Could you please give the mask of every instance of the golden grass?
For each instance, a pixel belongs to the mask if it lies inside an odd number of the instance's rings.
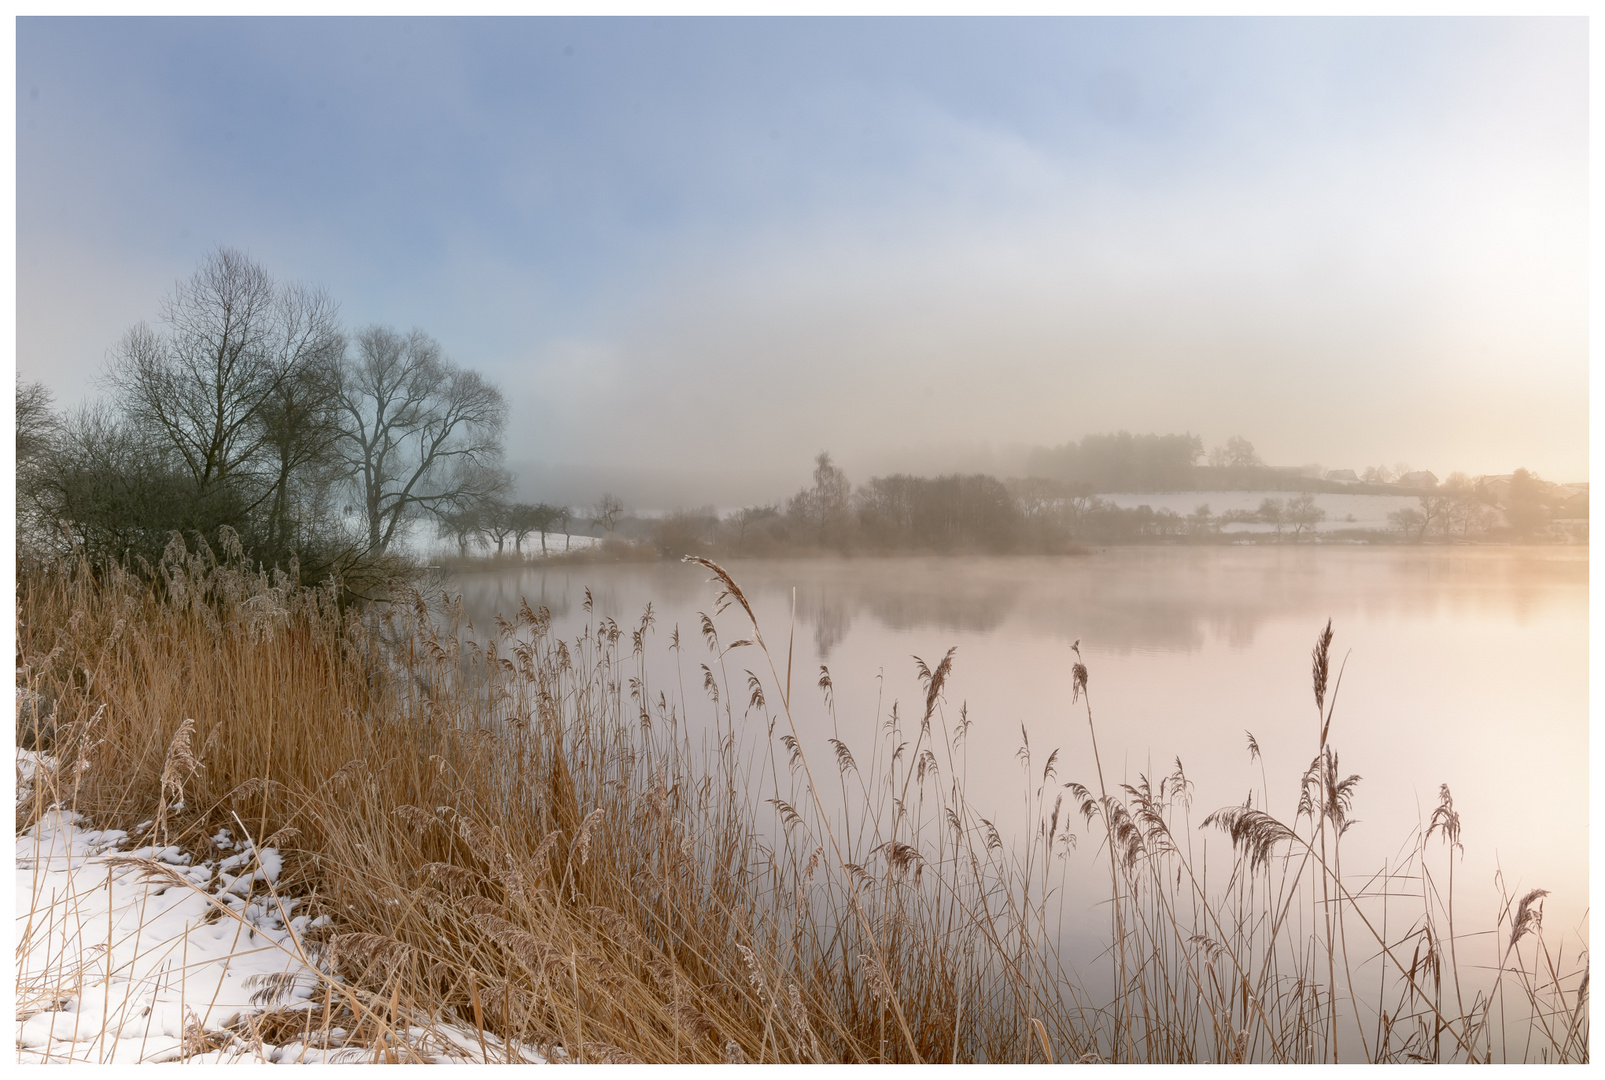
[[[1321,645],[1315,664],[1321,736],[1291,824],[1269,814],[1265,794],[1204,817],[1232,840],[1233,860],[1204,874],[1185,772],[1097,790],[1061,780],[1056,750],[1038,770],[1025,731],[1021,751],[1036,834],[1011,844],[965,795],[967,718],[942,707],[953,656],[921,671],[927,697],[906,717],[894,705],[867,757],[834,738],[829,762],[810,761],[791,726],[792,658],[770,650],[735,580],[706,562],[745,637],[726,643],[707,619],[701,645],[673,634],[666,645],[703,677],[701,703],[650,683],[646,652],[663,646],[649,608],[635,627],[594,616],[578,639],[558,640],[543,609],[474,628],[450,597],[427,598],[397,586],[392,604],[342,609],[335,591],[299,588],[172,548],[154,588],[128,574],[59,566],[28,568],[19,582],[18,629],[24,689],[54,703],[56,772],[17,813],[19,830],[55,801],[108,825],[153,820],[165,839],[204,855],[218,827],[238,828],[287,853],[279,888],[333,921],[303,945],[333,979],[318,1018],[266,1014],[251,1031],[308,1023],[404,1031],[409,1024],[456,1023],[484,1033],[487,1059],[504,1040],[560,1049],[569,1060],[684,1062],[1588,1060],[1587,966],[1544,940],[1538,893],[1506,906],[1493,984],[1462,993],[1451,873],[1460,832],[1449,794],[1402,864],[1356,882],[1341,872],[1339,847],[1355,778],[1339,779]],[[1090,840],[1077,871],[1109,875],[1111,993],[1083,986],[1057,952],[1078,807]],[[686,722],[689,707],[714,716],[710,739]],[[1076,690],[1093,725],[1086,668],[1077,663]]]

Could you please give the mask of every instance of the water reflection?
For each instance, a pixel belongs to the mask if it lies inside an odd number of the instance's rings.
[[[1293,614],[1326,614],[1343,621],[1498,615],[1520,624],[1555,606],[1586,604],[1588,570],[1586,550],[1458,548],[1398,549],[1112,549],[1081,558],[784,560],[732,563],[730,568],[749,597],[788,618],[792,588],[796,589],[796,619],[812,633],[816,652],[826,663],[861,618],[893,631],[939,631],[962,636],[988,635],[1004,627],[1065,641],[1084,639],[1087,648],[1115,653],[1196,652],[1213,640],[1235,649],[1251,649],[1265,624]],[[621,620],[634,619],[649,598],[660,611],[706,608],[711,600],[699,569],[671,563],[599,565],[466,574],[454,581],[475,620],[516,608],[521,597],[562,619],[578,608],[589,585],[600,613]]]
[[[1013,755],[1026,725],[1033,746],[1063,749],[1061,776],[1086,781],[1091,765],[1084,720],[1069,714],[1069,643],[1079,639],[1090,666],[1106,765],[1122,779],[1168,771],[1172,756],[1184,758],[1203,811],[1236,802],[1269,771],[1273,809],[1291,814],[1299,774],[1312,758],[1308,650],[1328,616],[1336,623],[1340,654],[1350,660],[1334,736],[1346,765],[1366,777],[1356,803],[1355,866],[1378,866],[1397,851],[1445,781],[1451,784],[1467,830],[1465,877],[1482,915],[1495,870],[1555,892],[1548,902],[1552,925],[1575,928],[1587,901],[1587,695],[1588,552],[1580,548],[1117,548],[1078,558],[779,560],[731,564],[783,666],[793,628],[796,670],[806,681],[793,706],[805,750],[823,755],[836,719],[811,692],[818,664],[830,665],[843,737],[862,759],[878,737],[877,714],[921,696],[910,655],[933,661],[957,643],[951,711],[966,701],[977,729],[967,773],[975,797],[998,807],[1019,806],[1020,771]],[[577,635],[589,586],[596,615],[632,626],[650,600],[659,619],[653,678],[672,688],[680,676],[663,646],[672,627],[693,638],[698,612],[713,612],[714,591],[700,567],[654,562],[462,575],[455,583],[477,625],[527,602],[550,609],[559,635]],[[1249,762],[1243,731],[1253,730],[1265,752],[1263,763]],[[728,613],[719,623],[725,640],[749,635]]]

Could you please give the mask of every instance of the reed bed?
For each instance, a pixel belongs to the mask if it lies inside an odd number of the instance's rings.
[[[691,633],[657,626],[650,607],[633,626],[593,615],[577,638],[559,639],[546,612],[527,607],[474,627],[453,600],[394,586],[388,603],[344,607],[335,588],[305,588],[174,543],[152,580],[67,565],[28,567],[18,582],[19,737],[48,747],[56,766],[17,807],[19,831],[56,805],[108,826],[150,821],[161,842],[211,857],[210,838],[226,827],[285,853],[276,889],[321,923],[297,944],[328,984],[306,1013],[282,1023],[394,1034],[450,1024],[478,1032],[484,1061],[511,1045],[539,1046],[551,1060],[629,1062],[1058,1062],[1587,1061],[1587,941],[1545,937],[1542,890],[1506,898],[1492,923],[1468,931],[1453,875],[1462,836],[1447,786],[1431,821],[1406,839],[1396,864],[1361,874],[1341,863],[1357,777],[1343,775],[1331,740],[1340,674],[1330,671],[1331,626],[1316,641],[1308,770],[1237,805],[1194,813],[1195,785],[1179,764],[1166,777],[1107,777],[1099,760],[1069,763],[1020,734],[1026,785],[1007,825],[965,791],[968,715],[945,704],[955,654],[919,667],[925,697],[877,718],[877,741],[810,756],[791,719],[795,693],[834,694],[828,671],[794,671],[788,643],[767,642],[736,580],[709,561],[714,613]],[[1078,973],[1060,950],[1064,930],[1089,918],[1108,928],[1096,969]],[[1090,672],[1075,652],[1066,715],[1097,733]],[[1089,911],[1066,903],[1069,881],[1100,881],[1107,901]],[[650,650],[671,649],[682,679],[661,687],[648,676]]]

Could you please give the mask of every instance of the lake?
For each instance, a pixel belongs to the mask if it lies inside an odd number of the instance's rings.
[[[967,783],[971,804],[1022,832],[1021,727],[1029,735],[1036,771],[1056,747],[1058,778],[1096,785],[1085,711],[1071,704],[1071,643],[1080,641],[1107,780],[1167,775],[1179,756],[1195,786],[1192,821],[1221,806],[1239,803],[1268,776],[1271,811],[1291,822],[1303,772],[1318,742],[1309,653],[1328,617],[1332,620],[1334,665],[1345,665],[1331,735],[1343,774],[1361,774],[1343,859],[1357,878],[1401,857],[1448,783],[1462,818],[1465,859],[1457,868],[1456,907],[1467,926],[1492,928],[1497,910],[1496,871],[1510,894],[1546,887],[1545,937],[1586,932],[1588,869],[1588,561],[1586,548],[1265,546],[1115,547],[1075,557],[801,559],[733,562],[728,567],[753,604],[782,676],[795,596],[794,714],[810,760],[828,761],[832,721],[816,684],[821,664],[829,667],[841,737],[862,760],[893,700],[916,719],[923,699],[913,656],[933,665],[957,645],[945,710],[950,724],[963,706],[971,722]],[[570,639],[584,626],[587,587],[595,612],[631,629],[649,601],[658,620],[647,651],[655,686],[673,692],[684,682],[690,720],[712,715],[701,689],[699,612],[713,613],[716,590],[702,567],[666,562],[539,567],[461,574],[451,581],[477,624],[516,610],[520,597],[552,611],[554,632]],[[1108,896],[1074,881],[1097,883],[1097,842],[1078,818],[1083,843],[1071,859],[1066,912]],[[732,687],[745,701],[743,668],[768,673],[756,648],[726,656]],[[716,619],[722,641],[751,636],[738,608]],[[674,626],[687,646],[677,657],[667,647]],[[1247,731],[1257,738],[1264,762],[1247,753]],[[1213,830],[1198,839],[1226,845]]]

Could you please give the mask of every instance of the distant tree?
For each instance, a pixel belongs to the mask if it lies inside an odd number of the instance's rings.
[[[664,516],[654,525],[651,533],[652,541],[662,555],[673,557],[700,553],[706,548],[707,538],[711,530],[719,522],[712,506],[689,510],[676,510]]]
[[[1276,537],[1281,537],[1284,528],[1289,522],[1287,506],[1282,499],[1268,497],[1263,499],[1255,515],[1258,521],[1274,526]]]
[[[1422,520],[1418,528],[1418,540],[1424,539],[1427,530],[1446,534],[1451,530],[1455,513],[1460,501],[1456,494],[1452,493],[1418,496],[1419,511]]]
[[[1405,507],[1387,514],[1387,519],[1394,527],[1398,528],[1407,539],[1413,530],[1418,542],[1421,538],[1425,524],[1423,516],[1419,510],[1413,507]]]
[[[1493,510],[1483,500],[1475,484],[1466,473],[1456,471],[1443,482],[1442,490],[1450,501],[1443,524],[1445,534],[1457,534],[1464,538],[1487,529],[1493,516]]]
[[[762,522],[776,518],[779,513],[779,507],[772,504],[762,504],[743,508],[728,515],[725,520],[727,526],[735,532],[737,548],[746,549],[749,531]]]
[[[1097,491],[1165,490],[1186,484],[1194,466],[1203,453],[1202,438],[1190,434],[1138,435],[1122,431],[1111,434],[1088,434],[1079,441],[1052,448],[1037,448],[1028,455],[1026,468],[1029,476],[1088,485]]]
[[[821,451],[816,457],[812,488],[802,489],[787,502],[787,511],[789,515],[803,522],[815,536],[817,543],[824,545],[829,537],[840,532],[845,524],[850,504],[851,486],[844,472],[834,464],[829,451]]]
[[[404,334],[375,325],[356,335],[354,355],[340,367],[339,405],[344,428],[337,447],[351,474],[371,551],[386,552],[410,522],[421,516],[444,516],[494,492],[500,474],[493,466],[500,460],[506,407],[502,394],[476,372],[456,366],[442,356],[439,344],[421,330]]]
[[[1285,513],[1287,523],[1293,527],[1295,543],[1304,530],[1313,532],[1318,524],[1326,518],[1326,511],[1315,504],[1315,497],[1313,493],[1305,492],[1288,500]]]
[[[566,505],[553,506],[553,523],[561,527],[565,538],[565,552],[570,550],[571,536],[571,524],[574,514],[573,508]],[[545,541],[543,532],[543,551]]]
[[[626,507],[619,497],[611,493],[604,493],[590,513],[590,520],[593,525],[598,525],[607,533],[612,533],[618,521],[625,512]]]
[[[556,508],[543,502],[535,504],[521,503],[513,504],[510,511],[510,522],[513,532],[516,551],[522,556],[522,542],[533,533],[538,533],[541,541],[542,555],[546,554],[546,536],[557,516]]]
[[[1396,477],[1386,465],[1377,465],[1365,468],[1362,474],[1362,481],[1376,483],[1391,483]]]
[[[1217,534],[1220,529],[1220,522],[1211,511],[1209,503],[1203,503],[1196,506],[1192,513],[1185,518],[1188,531],[1192,536],[1207,536]]]
[[[1065,486],[1062,482],[1039,476],[1031,476],[1022,480],[1016,479],[1008,481],[1008,487],[1025,519],[1032,523],[1050,521],[1059,516],[1065,494]]]
[[[1011,550],[1017,545],[1025,518],[1019,504],[1002,482],[985,474],[953,475],[930,478],[901,475],[874,478],[857,493],[860,533],[878,546],[927,548],[939,551],[974,548],[996,551]]]
[[[474,502],[445,509],[435,519],[437,534],[443,538],[449,538],[456,542],[460,556],[466,557],[471,546],[475,546],[485,537],[484,510],[481,504]]]
[[[1524,468],[1517,468],[1512,475],[1505,509],[1505,516],[1514,534],[1519,538],[1529,537],[1540,529],[1548,516],[1538,475]]]
[[[490,541],[494,543],[497,556],[504,554],[505,542],[516,535],[518,531],[514,504],[501,497],[491,497],[483,501],[484,510],[483,529]]]
[[[1227,439],[1224,445],[1216,447],[1210,454],[1210,463],[1218,467],[1235,468],[1257,468],[1262,466],[1263,462],[1251,442],[1239,435],[1233,435]]]

